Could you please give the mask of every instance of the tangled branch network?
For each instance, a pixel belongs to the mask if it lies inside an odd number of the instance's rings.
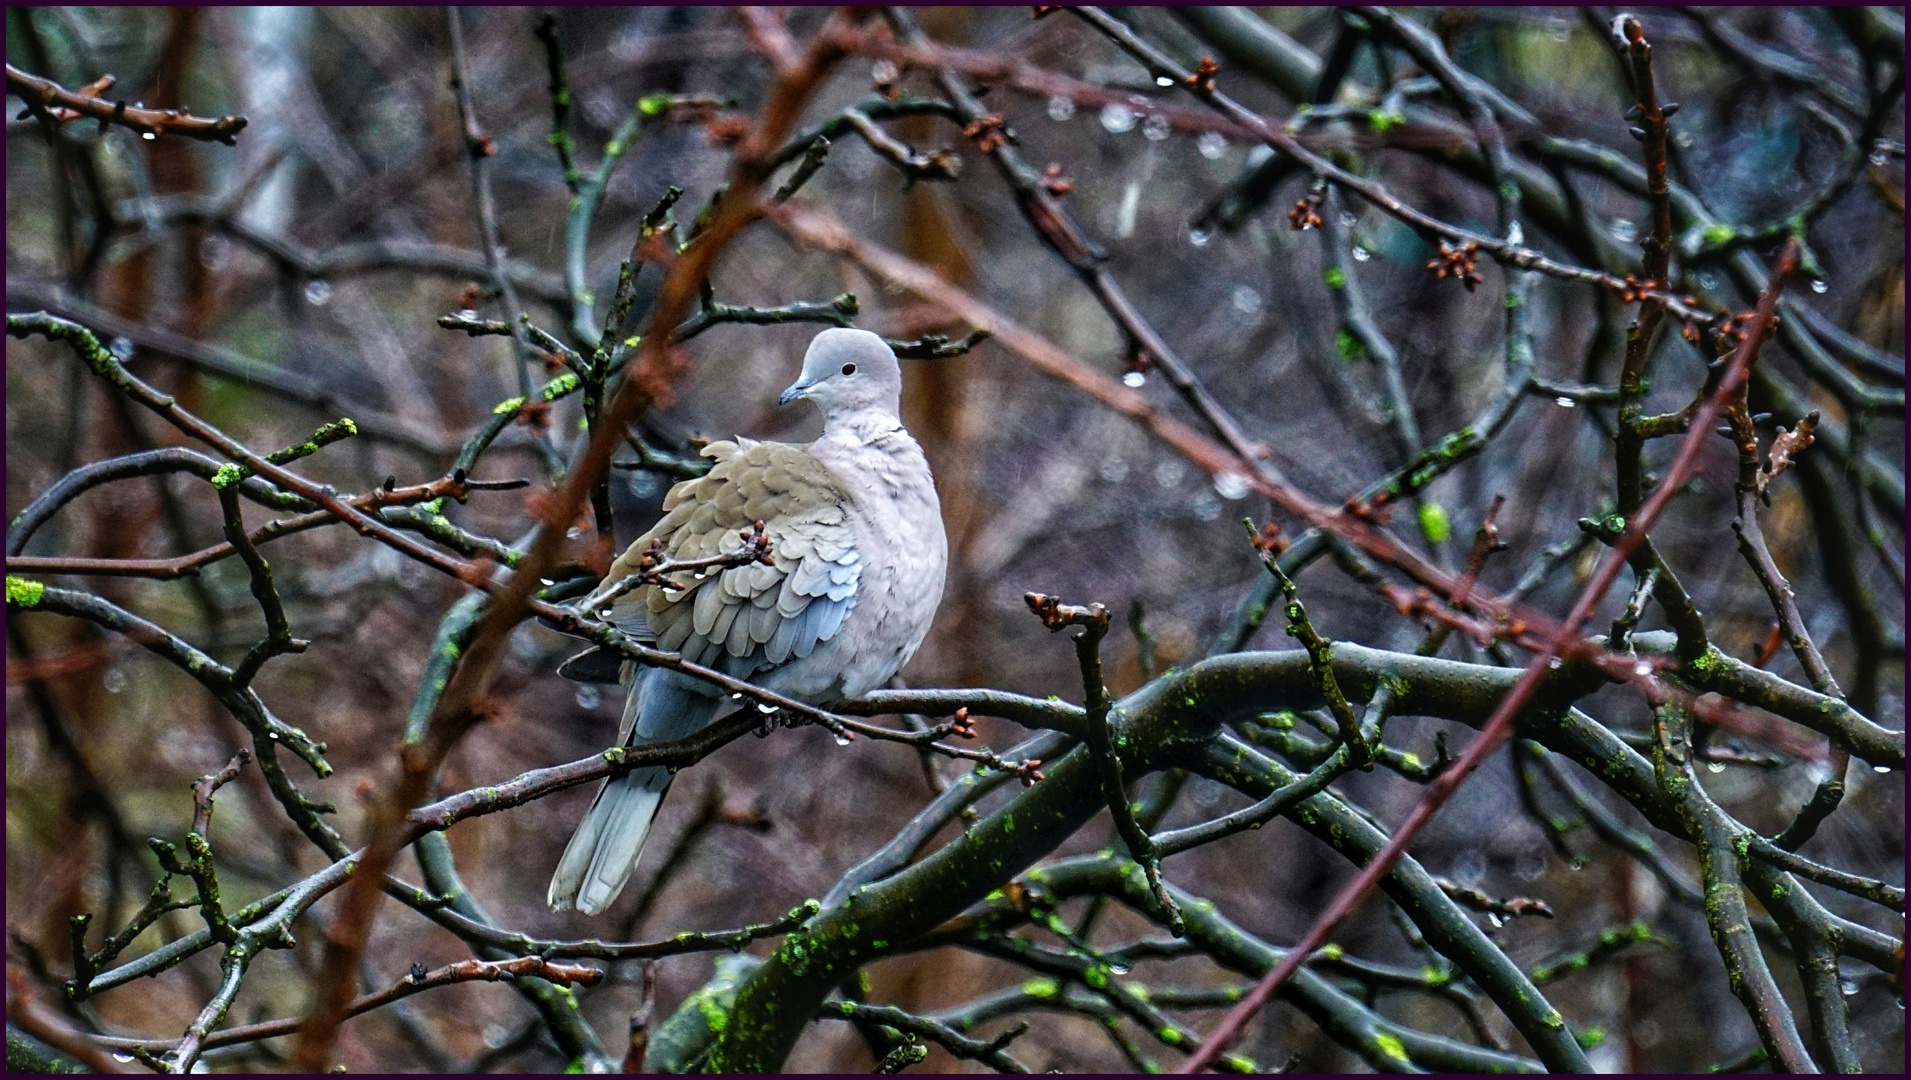
[[[375,8],[284,17],[383,74],[370,99],[281,48],[222,75],[254,116],[199,117],[179,100],[203,38],[265,34],[253,18],[166,15],[149,103],[109,99],[84,12],[19,13],[9,180],[9,448],[20,462],[6,543],[10,710],[8,836],[57,838],[9,860],[8,1067],[111,1072],[390,1067],[743,1072],[960,1063],[991,1069],[1505,1071],[1890,1069],[1903,1038],[1903,619],[1903,300],[1902,215],[1903,15],[1879,7],[1810,14],[1326,11],[1036,9],[1029,12],[745,9],[626,13],[604,46],[597,14],[448,10],[425,21]],[[789,328],[862,324],[882,331],[909,373],[904,407],[936,467],[955,554],[940,622],[906,684],[820,708],[663,651],[607,614],[630,589],[776,559],[762,520],[707,558],[673,560],[657,545],[615,581],[606,567],[674,482],[703,475],[699,416],[766,426],[747,356],[788,354]],[[640,768],[696,766],[702,792],[604,936],[532,931],[519,844],[578,788]],[[612,748],[597,688],[634,663],[688,673],[739,705],[692,737]],[[1823,154],[1797,183],[1757,185],[1730,97],[1746,92]],[[809,801],[769,803],[778,777],[749,780],[753,733]],[[1499,875],[1493,817],[1530,841],[1514,885]],[[149,795],[140,774],[191,759],[190,797]],[[153,754],[112,705],[131,669]],[[1582,86],[1543,91],[1531,66],[1546,47]],[[1183,246],[1137,260],[1130,238],[1158,226]],[[1843,307],[1818,297],[1863,273],[1881,283]],[[1272,615],[1297,648],[1252,647]],[[53,201],[16,210],[16,190],[51,181]],[[417,128],[400,166],[378,140]],[[467,1023],[469,1002],[513,1023]]]

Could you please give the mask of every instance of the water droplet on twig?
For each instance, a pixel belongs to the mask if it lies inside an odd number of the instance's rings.
[[[1197,150],[1205,158],[1211,160],[1220,159],[1226,152],[1229,145],[1226,137],[1217,132],[1205,132],[1197,140]]]
[[[1238,500],[1247,496],[1251,488],[1247,477],[1235,472],[1221,472],[1214,477],[1214,488],[1221,497],[1230,501]]]
[[[1823,294],[1827,292],[1829,287],[1828,282],[1822,279],[1815,279],[1810,282],[1810,287],[1813,292],[1817,294]]]
[[[1577,404],[1572,398],[1565,396],[1560,396],[1555,398],[1555,404],[1560,407],[1565,408],[1574,408]]]
[[[326,281],[322,279],[315,279],[308,282],[304,290],[306,299],[314,306],[323,306],[328,303],[332,295],[332,286]]]
[[[1139,371],[1129,371],[1122,376],[1122,382],[1127,386],[1131,388],[1140,388],[1146,383],[1146,377],[1144,373]]]
[[[1171,126],[1165,117],[1158,115],[1150,115],[1142,122],[1142,130],[1144,135],[1148,140],[1158,142],[1166,139],[1171,133]]]
[[[1136,113],[1127,106],[1118,102],[1110,102],[1101,109],[1099,119],[1102,127],[1111,133],[1120,134],[1125,133],[1133,129],[1137,121]]]
[[[1355,245],[1351,250],[1351,255],[1354,261],[1363,263],[1371,259],[1372,254],[1366,247],[1359,245]]]

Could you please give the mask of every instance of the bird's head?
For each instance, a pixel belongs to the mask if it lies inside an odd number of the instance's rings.
[[[866,417],[879,417],[894,421],[898,415],[901,381],[898,358],[883,339],[872,332],[850,328],[826,328],[811,341],[799,379],[782,393],[778,403],[783,406],[799,399],[813,400],[823,412],[827,426]]]

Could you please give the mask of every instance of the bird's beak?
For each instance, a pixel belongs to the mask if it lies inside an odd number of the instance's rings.
[[[778,400],[779,406],[785,406],[806,395],[812,384],[800,380],[783,391]]]

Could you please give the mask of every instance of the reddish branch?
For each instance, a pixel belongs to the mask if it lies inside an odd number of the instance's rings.
[[[1552,661],[1560,655],[1614,583],[1629,554],[1645,539],[1646,533],[1694,470],[1706,436],[1728,401],[1746,381],[1761,344],[1774,326],[1773,316],[1784,285],[1798,262],[1799,245],[1794,239],[1781,253],[1769,287],[1759,301],[1755,332],[1735,351],[1720,384],[1701,406],[1671,468],[1586,585],[1566,619],[1531,662],[1460,758],[1436,779],[1381,852],[1368,862],[1360,875],[1339,894],[1282,963],[1269,972],[1227,1017],[1202,1049],[1185,1063],[1181,1072],[1199,1073],[1240,1036],[1247,1023],[1392,867],[1412,841],[1459,786],[1511,733],[1512,722],[1547,676]]]
[[[1185,86],[1228,119],[1222,125],[1203,121],[1182,108],[1160,104],[1126,92],[1088,84],[1041,68],[1023,60],[927,43],[899,43],[879,32],[863,31],[841,34],[841,41],[849,51],[891,61],[905,68],[954,69],[972,77],[1045,98],[1062,97],[1088,105],[1118,104],[1143,116],[1160,117],[1176,128],[1251,137],[1300,161],[1304,166],[1353,192],[1425,236],[1461,244],[1478,243],[1481,251],[1506,266],[1593,285],[1617,293],[1628,286],[1621,276],[1559,262],[1534,249],[1452,225],[1403,202],[1379,184],[1346,171],[1302,144],[1295,136],[1220,92],[1198,82],[1193,72],[1129,33],[1132,44],[1116,39],[1147,66]],[[1661,288],[1650,292],[1669,313],[1684,321],[1705,324],[1716,316]]]
[[[870,272],[948,310],[968,323],[988,329],[995,339],[1050,375],[1143,425],[1153,435],[1211,474],[1245,476],[1248,487],[1314,528],[1344,538],[1364,553],[1406,574],[1424,587],[1416,592],[1383,582],[1382,589],[1406,609],[1451,622],[1486,641],[1498,637],[1537,651],[1558,636],[1558,622],[1542,612],[1521,608],[1510,601],[1460,592],[1458,578],[1341,507],[1329,508],[1177,421],[1152,400],[1003,315],[926,267],[852,234],[825,209],[787,204],[764,208],[766,217],[806,244],[848,257]],[[1648,671],[1639,671],[1637,657],[1610,654],[1592,643],[1567,635],[1566,653],[1598,664],[1610,678],[1637,686],[1653,702],[1689,697]],[[1463,597],[1464,612],[1435,603],[1435,597]],[[1901,750],[1883,748],[1888,759],[1901,759]]]
[[[1616,448],[1620,512],[1630,514],[1644,498],[1642,448],[1649,433],[1641,407],[1646,390],[1646,365],[1666,310],[1652,290],[1668,280],[1673,226],[1670,190],[1667,175],[1668,111],[1657,102],[1650,46],[1636,17],[1620,14],[1611,25],[1615,43],[1627,60],[1636,102],[1625,114],[1641,126],[1631,129],[1642,142],[1651,218],[1642,245],[1642,283],[1627,275],[1621,302],[1639,302],[1639,312],[1628,334],[1619,386],[1621,397]]]
[[[538,978],[566,986],[595,984],[602,979],[603,970],[585,965],[556,963],[540,957],[525,957],[499,961],[465,960],[427,971],[422,964],[415,964],[411,972],[387,989],[351,1000],[344,1013],[349,1019],[424,991],[460,983],[479,981],[508,981],[520,978]],[[304,1020],[298,1016],[230,1028],[208,1036],[203,1043],[204,1050],[296,1034]],[[180,1040],[95,1037],[93,1041],[106,1047],[166,1052],[176,1049]]]
[[[115,84],[115,78],[108,74],[74,92],[48,79],[28,74],[10,64],[6,66],[7,91],[26,102],[26,112],[56,127],[74,119],[88,118],[128,128],[151,140],[164,133],[202,141],[215,141],[231,145],[248,120],[242,116],[207,118],[193,116],[184,109],[152,109],[119,101],[111,101],[101,96]]]
[[[768,179],[770,158],[790,133],[812,93],[841,56],[840,23],[835,21],[804,50],[797,49],[777,15],[757,9],[743,10],[753,43],[771,58],[776,74],[760,113],[736,148],[727,196],[710,222],[670,267],[660,287],[640,355],[593,428],[590,441],[561,487],[545,506],[536,541],[507,586],[489,606],[473,640],[420,737],[406,742],[399,754],[399,775],[368,813],[366,863],[341,904],[336,936],[328,948],[322,986],[326,995],[301,1041],[294,1061],[315,1070],[327,1067],[360,950],[371,929],[385,870],[405,841],[407,811],[422,802],[445,755],[482,716],[493,675],[510,631],[531,612],[532,593],[559,562],[567,544],[566,531],[606,471],[628,425],[655,400],[668,396],[684,369],[673,355],[670,330],[690,314],[717,255],[756,215],[756,190]]]

